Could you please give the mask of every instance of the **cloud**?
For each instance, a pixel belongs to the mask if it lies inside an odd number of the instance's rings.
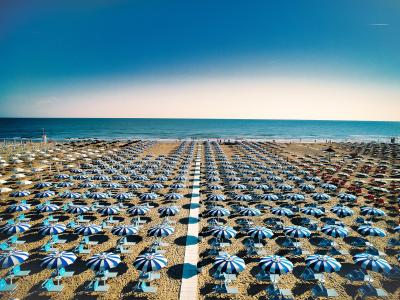
[[[388,26],[391,24],[385,23],[371,23],[367,25],[371,26]]]

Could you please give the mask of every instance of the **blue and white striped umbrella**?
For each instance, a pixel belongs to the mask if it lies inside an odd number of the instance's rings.
[[[353,215],[354,213],[349,207],[343,206],[335,206],[331,208],[331,211],[337,215],[339,217],[345,217]]]
[[[25,197],[31,194],[29,191],[16,191],[9,194],[11,195],[9,196],[14,197]]]
[[[235,199],[233,200],[240,201],[250,201],[252,200],[252,196],[250,195],[240,194],[236,194],[233,198]]]
[[[122,188],[122,185],[119,183],[112,182],[109,182],[101,184],[102,187],[110,189],[117,189]]]
[[[92,192],[87,195],[88,198],[98,200],[102,199],[106,199],[110,197],[109,196],[107,193],[97,192]]]
[[[208,187],[208,189],[213,190],[223,190],[223,186],[215,184],[210,184],[206,187]]]
[[[322,232],[327,235],[335,238],[337,237],[342,238],[348,236],[348,229],[344,227],[336,225],[326,225],[321,228],[321,232]]]
[[[97,184],[87,181],[87,182],[80,183],[79,186],[81,188],[96,188],[97,186]]]
[[[132,225],[121,225],[114,227],[111,231],[114,235],[123,236],[135,235],[139,230],[138,227],[136,227]]]
[[[240,209],[239,213],[244,216],[259,216],[261,215],[261,211],[259,209],[248,207],[244,207]]]
[[[255,226],[257,227],[252,227],[247,230],[247,234],[252,238],[258,240],[269,238],[271,238],[273,235],[273,231],[265,227],[259,226]]]
[[[330,196],[328,194],[324,193],[314,193],[312,196],[313,199],[317,201],[326,201],[330,199]]]
[[[26,252],[19,250],[9,250],[11,251],[7,251],[0,253],[0,267],[3,268],[7,268],[21,264],[22,262],[26,260],[29,256],[28,252]]]
[[[228,254],[224,255],[218,256],[215,258],[214,265],[220,273],[232,274],[236,274],[242,272],[245,268],[245,264],[244,260],[234,255],[231,255]]]
[[[88,260],[86,265],[90,268],[95,271],[102,271],[110,269],[116,267],[121,262],[120,255],[109,252],[103,252],[93,256]]]
[[[362,225],[357,228],[358,233],[359,233],[364,236],[378,236],[382,237],[386,236],[386,233],[382,229],[368,225]]]
[[[148,230],[148,234],[149,236],[158,237],[165,237],[170,235],[174,232],[174,228],[171,226],[163,224],[152,227]]]
[[[118,214],[120,209],[118,208],[120,207],[114,206],[106,206],[108,207],[103,207],[98,209],[97,212],[101,213],[103,215],[114,215]]]
[[[305,260],[307,265],[314,271],[318,273],[323,273],[321,272],[327,273],[338,272],[341,268],[341,264],[334,258],[327,255],[321,255],[315,254],[317,255],[312,255],[308,256]]]
[[[55,269],[59,269],[65,267],[72,264],[76,259],[76,255],[72,252],[62,251],[55,251],[50,254],[44,258],[42,260],[41,266],[42,268]]]
[[[35,195],[35,198],[47,198],[55,196],[55,192],[53,191],[48,190],[46,191],[40,192]]]
[[[130,183],[125,186],[129,189],[137,190],[136,189],[144,188],[144,186],[142,184],[138,183]]]
[[[20,223],[10,224],[6,224],[0,231],[8,235],[13,235],[18,233],[22,233],[28,230],[31,226],[30,224],[26,223],[22,223],[18,222]]]
[[[61,233],[65,231],[66,230],[66,226],[63,224],[49,224],[47,225],[41,226],[39,229],[39,233],[42,235],[56,235]]]
[[[30,209],[30,205],[29,204],[19,203],[18,204],[14,204],[8,207],[7,210],[9,212],[18,212],[25,211]]]
[[[165,195],[165,199],[170,200],[178,200],[183,198],[183,195],[182,195],[178,193],[169,193]]]
[[[354,195],[347,193],[340,193],[338,196],[339,199],[343,201],[353,202],[356,201],[357,197]]]
[[[369,207],[365,206],[360,208],[360,211],[362,215],[366,215],[375,217],[380,216],[385,216],[386,214],[383,210],[373,207]]]
[[[230,239],[235,237],[237,233],[232,227],[228,226],[213,226],[210,231],[213,236],[219,239]]]
[[[139,255],[135,260],[133,264],[135,268],[145,273],[150,272],[157,271],[163,268],[167,265],[167,260],[162,254],[156,253],[144,253],[146,254]]]
[[[287,192],[287,191],[291,191],[293,190],[293,186],[286,184],[279,184],[275,186],[277,187],[276,188],[280,189],[279,190]]]
[[[305,199],[304,195],[295,193],[291,194],[289,194],[285,195],[285,198],[292,201],[304,201]]]
[[[82,225],[78,226],[75,230],[75,233],[78,234],[86,236],[91,235],[98,233],[102,231],[102,229],[99,225],[91,224],[84,224],[86,225]]]
[[[225,200],[225,196],[221,194],[209,194],[206,199],[208,200],[206,201],[223,201]]]
[[[52,184],[51,182],[40,182],[36,184],[33,186],[37,189],[47,188],[53,185]]]
[[[247,186],[242,184],[237,184],[233,185],[230,185],[229,187],[234,190],[246,190],[247,188]]]
[[[91,209],[87,206],[77,205],[70,205],[67,209],[66,211],[69,213],[76,214],[82,214],[87,212]]]
[[[288,226],[283,229],[285,235],[290,237],[293,238],[303,238],[308,237],[311,235],[311,231],[308,229],[304,227],[300,226]]]
[[[150,200],[154,200],[158,198],[158,195],[155,193],[152,192],[148,193],[144,193],[140,195],[139,199],[143,201]]]
[[[159,212],[161,217],[169,216],[173,216],[175,215],[179,212],[179,208],[175,206],[171,206],[167,207],[162,207],[158,209],[158,213]]]
[[[366,270],[370,270],[376,272],[382,273],[386,273],[390,271],[392,268],[387,261],[379,256],[368,254],[370,253],[359,253],[354,256],[353,259],[355,262],[355,264]]]
[[[327,183],[323,183],[322,185],[321,183],[321,188],[327,191],[335,191],[337,190],[337,186],[333,184]]]
[[[175,190],[182,189],[186,186],[185,185],[181,183],[175,183],[171,185],[170,188]]]
[[[292,216],[293,214],[293,213],[289,208],[281,207],[275,207],[271,209],[271,213],[275,214],[273,215],[284,216]]]
[[[67,179],[71,176],[70,175],[66,174],[56,174],[54,177],[54,178],[59,179]]]
[[[230,214],[229,210],[225,208],[217,206],[215,206],[213,207],[207,211],[207,215],[209,215],[213,217],[220,217],[229,216]]]
[[[325,213],[320,209],[315,207],[311,207],[309,206],[300,209],[301,212],[307,215],[316,216],[321,216]]]
[[[36,207],[36,209],[40,212],[53,212],[59,209],[59,206],[54,204],[48,203],[43,203],[45,204],[41,204]]]
[[[150,209],[148,207],[144,206],[133,206],[128,209],[127,212],[132,215],[135,216],[145,215]]]
[[[152,190],[164,189],[163,188],[165,187],[160,183],[153,183],[149,185],[148,184],[148,188]]]
[[[80,193],[76,192],[64,191],[66,192],[64,192],[58,196],[61,198],[70,199],[79,199],[83,196]]]
[[[305,192],[314,192],[315,190],[315,186],[308,184],[302,184],[299,186],[302,191]]]
[[[58,183],[54,186],[57,188],[62,188],[71,187],[75,184],[72,182],[62,182]]]
[[[254,189],[265,191],[269,191],[273,190],[273,187],[265,184],[261,184],[254,186]]]
[[[293,268],[293,263],[288,260],[287,258],[276,255],[272,255],[270,256],[262,257],[260,260],[259,265],[266,273],[273,274],[278,274],[280,275],[292,272]]]
[[[263,194],[258,196],[258,199],[262,200],[275,201],[279,200],[279,197],[277,195],[273,194]]]

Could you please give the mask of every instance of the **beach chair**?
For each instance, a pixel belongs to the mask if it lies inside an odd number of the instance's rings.
[[[368,246],[365,252],[372,255],[379,256],[386,256],[386,253],[383,252],[378,250],[377,248],[371,245],[369,246]]]
[[[229,282],[225,281],[222,282],[222,283],[215,286],[213,290],[214,293],[223,294],[238,294],[239,292],[237,287],[231,287],[229,286]]]
[[[72,277],[74,275],[74,271],[66,271],[64,267],[63,267],[59,269],[58,270],[56,273],[57,275],[55,276],[59,276],[64,278],[68,277]]]
[[[277,282],[279,279],[279,275],[275,274],[272,274],[266,273],[263,269],[255,276],[257,280],[262,281],[266,281]]]
[[[57,222],[60,220],[58,218],[54,218],[54,217],[55,216],[52,215],[48,216],[46,220],[49,222]]]
[[[47,252],[52,252],[57,251],[57,249],[52,247],[52,244],[51,243],[47,243],[41,247],[41,250]]]
[[[109,224],[105,221],[103,221],[101,227],[102,225],[102,229],[112,229],[113,227],[114,226],[108,225]]]
[[[109,285],[105,284],[100,284],[100,279],[96,278],[97,279],[92,280],[87,287],[87,290],[94,292],[108,292],[109,288]]]
[[[122,244],[118,244],[116,248],[117,252],[122,253],[120,254],[125,254],[132,253],[132,250],[124,248],[124,245]]]
[[[57,235],[53,235],[52,238],[51,243],[56,244],[62,244],[66,243],[67,240],[63,239],[59,239],[59,236]]]
[[[32,219],[25,217],[25,214],[20,214],[17,218],[18,221],[24,222],[28,222]]]
[[[0,243],[0,250],[6,251],[8,250],[12,250],[12,246],[11,248],[10,246],[7,242],[4,242]]]
[[[157,292],[157,288],[153,286],[151,286],[149,282],[143,281],[139,281],[137,285],[134,286],[133,290],[134,292],[149,293],[155,293]]]
[[[63,290],[64,286],[61,284],[54,284],[54,282],[52,278],[48,278],[50,279],[45,280],[43,284],[42,283],[42,288],[49,292],[61,292]]]
[[[394,280],[399,280],[400,278],[400,267],[395,265],[393,265],[391,270],[388,272],[384,273],[384,276],[389,279]]]
[[[336,290],[334,289],[328,289],[321,283],[316,286],[312,288],[311,293],[312,291],[312,298],[331,298],[338,297],[338,294]]]
[[[373,280],[372,278],[361,269],[357,269],[353,270],[349,273],[344,276],[349,280],[350,283],[355,282],[372,282]]]
[[[151,281],[160,279],[160,277],[161,277],[159,273],[151,272],[141,272],[139,275],[139,280],[146,281]]]
[[[379,288],[375,288],[371,285],[369,284],[359,288],[357,291],[357,298],[361,297],[359,298],[363,299],[368,297],[372,297],[385,298],[389,296],[387,292],[384,290]]]
[[[347,250],[341,249],[335,248],[337,247],[332,247],[329,251],[328,249],[329,254],[333,256],[338,255],[350,255],[349,251]]]
[[[15,220],[13,219],[11,219],[7,221],[7,225],[11,225],[15,224]]]
[[[1,279],[0,280],[0,292],[9,292],[11,293],[15,291],[17,287],[17,285],[15,284],[11,284],[7,283],[5,279],[3,278]]]
[[[311,268],[307,267],[306,267],[302,274],[300,276],[301,279],[305,281],[319,281],[323,280],[323,274],[319,273],[315,273]]]
[[[84,248],[84,244],[81,243],[72,251],[79,254],[90,254],[90,249],[86,249]]]
[[[67,225],[68,228],[72,228],[73,229],[78,226],[75,221],[71,220]]]
[[[10,272],[10,274],[16,277],[21,277],[29,275],[31,271],[29,270],[21,270],[21,269],[20,265],[16,265]]]
[[[12,244],[24,244],[25,242],[26,241],[18,240],[18,237],[14,235],[12,236],[7,240]]]
[[[125,246],[132,246],[136,245],[136,242],[128,242],[127,237],[123,237],[119,239],[118,244],[121,244]]]

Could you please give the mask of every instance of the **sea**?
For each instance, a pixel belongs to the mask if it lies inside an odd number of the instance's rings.
[[[242,119],[181,119],[119,118],[0,118],[0,139],[5,141],[10,140],[40,140],[44,131],[49,139],[59,141],[73,139],[104,139],[108,140],[121,139],[164,139],[168,140],[183,139],[243,139],[279,141],[323,141],[327,140],[338,141],[367,141],[388,142],[394,137],[398,142],[400,137],[400,122],[350,121],[294,120],[264,120]]]

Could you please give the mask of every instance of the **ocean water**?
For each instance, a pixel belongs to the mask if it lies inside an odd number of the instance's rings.
[[[21,138],[34,139],[40,139],[44,128],[49,139],[60,140],[71,138],[127,139],[141,138],[146,139],[186,139],[190,138],[207,139],[239,139],[243,138],[252,139],[283,140],[342,140],[389,141],[390,137],[400,137],[400,122],[341,121],[297,120],[249,120],[227,119],[89,119],[47,118],[0,118],[0,139],[17,139]]]

